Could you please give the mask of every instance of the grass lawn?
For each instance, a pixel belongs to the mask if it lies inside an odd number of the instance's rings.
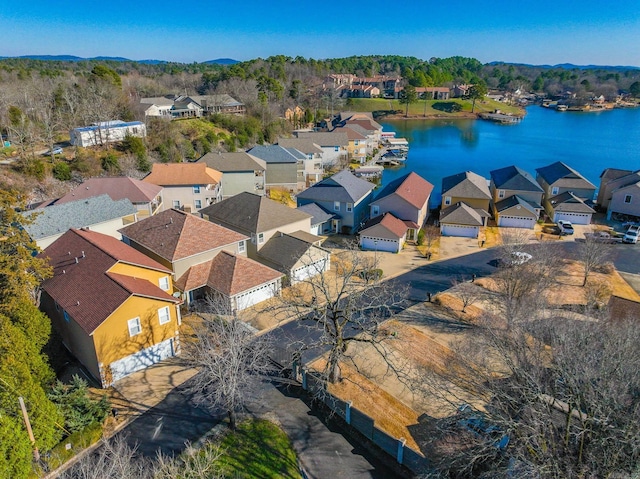
[[[448,117],[454,118],[458,116],[468,117],[472,107],[472,101],[455,98],[447,100],[420,100],[409,105],[409,116],[418,117],[422,116],[443,118]],[[403,116],[406,110],[406,105],[400,104],[399,100],[391,100],[378,98],[366,99],[351,99],[352,103],[347,108],[354,111],[362,111],[366,112],[398,110]],[[475,113],[488,112],[492,112],[497,109],[505,113],[522,114],[522,109],[489,99],[480,101],[476,101]],[[450,111],[453,104],[460,104],[463,110],[459,113]]]
[[[223,453],[218,461],[223,477],[246,478],[301,478],[298,468],[296,455],[286,434],[275,424],[266,420],[250,420],[239,424],[237,432],[230,432],[223,437],[220,443]]]

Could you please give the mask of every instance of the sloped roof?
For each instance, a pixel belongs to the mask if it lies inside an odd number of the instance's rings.
[[[71,228],[82,228],[131,215],[136,213],[136,209],[128,198],[115,201],[107,194],[102,195],[51,206],[37,210],[36,214],[32,211],[22,212],[23,216],[28,218],[33,216],[31,223],[25,224],[24,228],[32,239],[36,240],[63,233]]]
[[[109,236],[90,231],[71,229],[43,251],[40,256],[48,260],[54,271],[54,276],[42,282],[42,287],[80,326],[89,335],[131,295],[137,295],[159,299],[175,303],[179,301],[148,281],[107,272],[118,262],[126,263],[164,272],[172,273],[163,266],[127,245]]]
[[[218,184],[222,177],[222,173],[209,167],[204,163],[153,163],[152,170],[143,180],[144,182],[163,186],[178,186],[195,185]]]
[[[273,163],[297,163],[298,160],[302,160],[306,158],[304,154],[294,148],[288,148],[278,145],[257,145],[246,152],[252,155],[263,160],[268,164]]]
[[[619,178],[627,175],[633,172],[630,170],[625,170],[613,168],[606,168],[600,175],[601,181],[605,182]]]
[[[309,203],[305,205],[299,206],[298,205],[297,209],[306,213],[312,216],[311,221],[311,226],[316,225],[324,223],[332,219],[340,219],[340,216],[333,213],[321,206],[316,203]]]
[[[176,287],[183,291],[188,291],[205,286],[209,287],[227,296],[233,296],[273,281],[283,276],[280,272],[245,257],[222,251],[211,260],[191,267],[183,276],[176,281]]]
[[[474,226],[482,226],[483,224],[482,218],[490,216],[487,211],[475,209],[463,202],[459,202],[454,205],[452,205],[440,211],[440,223]]]
[[[348,140],[366,140],[366,133],[359,131],[356,128],[338,127],[331,131],[335,132],[339,132],[343,133],[347,136]]]
[[[485,178],[471,171],[460,173],[446,177],[442,179],[442,195],[453,196],[463,198],[486,199],[490,199],[491,195]]]
[[[109,195],[114,201],[124,199],[128,199],[133,203],[147,203],[152,201],[162,191],[162,187],[157,185],[148,183],[129,177],[124,176],[122,177],[110,177],[90,178],[64,196],[55,201],[56,205],[62,204],[105,194]]]
[[[375,202],[392,195],[396,195],[404,200],[416,208],[422,208],[429,199],[434,186],[414,172],[411,172],[389,183],[377,196]]]
[[[307,231],[298,230],[290,233],[287,233],[288,235],[303,241],[314,244],[323,240],[323,238],[312,234]]]
[[[537,173],[545,180],[548,185],[551,185],[562,179],[567,181],[565,181],[567,187],[582,188],[591,188],[595,189],[595,186],[579,173],[575,170],[562,162],[558,161],[550,165],[536,169]]]
[[[158,214],[129,225],[119,230],[125,236],[171,262],[225,246],[247,239],[246,236],[188,213],[173,209],[169,209]]]
[[[269,239],[263,246],[258,253],[259,256],[277,265],[281,266],[283,271],[290,271],[299,261],[304,260],[305,256],[311,257],[310,249],[325,252],[325,250],[314,245],[313,243],[292,235],[277,232],[274,236]]]
[[[208,216],[210,221],[224,223],[244,232],[257,233],[279,228],[298,221],[310,218],[309,214],[281,204],[268,198],[247,192],[243,192],[200,210],[201,214]]]
[[[322,147],[328,147],[341,146],[346,147],[348,144],[348,138],[345,132],[338,130],[339,131],[325,132],[298,132],[297,134],[298,138],[306,138],[311,139],[314,143],[319,145]]]
[[[502,189],[526,191],[539,192],[543,192],[542,188],[531,174],[524,170],[516,166],[512,165],[503,168],[490,171],[490,174],[494,184],[497,189]]]
[[[373,218],[366,222],[359,234],[364,235],[375,236],[375,231],[381,228],[392,234],[394,238],[401,238],[407,231],[408,225],[403,221],[397,218],[392,214],[388,212]]]
[[[371,192],[375,188],[374,184],[357,177],[347,170],[343,170],[328,178],[323,180],[313,185],[309,188],[297,194],[298,198],[314,200],[315,201],[331,201],[350,202],[355,203]]]
[[[208,153],[197,160],[197,163],[204,163],[209,167],[222,172],[255,171],[264,171],[266,168],[266,163],[262,160],[245,152],[221,152],[219,153]]]
[[[554,211],[559,212],[586,213],[595,213],[595,211],[582,200],[576,196],[571,192],[565,192],[550,198],[549,201]]]
[[[312,139],[308,138],[280,138],[277,140],[277,144],[285,148],[292,148],[297,150],[303,153],[308,154],[316,153],[321,154],[323,151],[320,146],[314,143]]]
[[[495,204],[496,211],[500,213],[514,207],[518,207],[523,208],[533,216],[537,218],[537,213],[535,207],[529,202],[518,195],[513,195],[500,201]],[[541,207],[538,205],[539,209]]]

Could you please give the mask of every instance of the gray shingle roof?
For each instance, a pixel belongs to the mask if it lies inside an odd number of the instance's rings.
[[[115,201],[107,194],[101,195],[52,206],[37,210],[37,214],[34,218],[32,223],[23,226],[32,239],[35,240],[63,233],[72,228],[78,229],[134,214],[137,210],[127,198]],[[27,211],[22,213],[27,218],[35,212]]]
[[[299,206],[297,209],[306,213],[312,216],[311,221],[311,226],[316,225],[324,223],[332,219],[340,219],[340,216],[333,213],[324,208],[316,203],[310,203],[305,205]]]
[[[348,138],[345,132],[339,131],[334,131],[332,132],[298,132],[297,134],[298,138],[304,138],[311,139],[314,143],[319,145],[322,147],[330,147],[339,146],[348,147]]]
[[[548,199],[554,211],[559,212],[586,213],[594,213],[596,212],[581,199],[577,197],[571,192],[565,192]]]
[[[209,220],[216,223],[221,222],[238,231],[256,233],[276,229],[295,222],[310,218],[309,214],[281,204],[268,198],[247,192],[244,192],[204,208],[198,212],[209,217]]]
[[[490,171],[491,177],[496,188],[502,189],[526,191],[543,192],[543,190],[532,175],[518,167],[513,165],[503,168]]]
[[[331,201],[350,202],[355,203],[371,192],[375,187],[375,185],[367,181],[357,177],[347,170],[343,170],[334,175],[315,184],[306,190],[297,195],[298,198],[307,199],[326,202]]]
[[[319,145],[315,144],[313,140],[308,138],[279,138],[277,144],[285,148],[293,148],[303,153],[308,154],[321,154],[322,150]]]
[[[537,173],[545,180],[548,185],[552,185],[557,181],[561,179],[572,180],[579,180],[572,182],[572,186],[578,188],[594,188],[596,187],[578,172],[562,162],[558,161],[550,165],[536,169]]]
[[[517,195],[513,195],[509,197],[496,203],[495,206],[496,209],[499,213],[509,209],[515,206],[520,206],[535,216],[537,216],[536,207],[541,208],[539,205],[532,205],[531,203]]]
[[[442,179],[442,189],[443,195],[452,196],[463,198],[490,199],[491,197],[486,179],[475,173],[470,171],[449,176]]]
[[[221,152],[219,153],[208,153],[197,160],[197,163],[204,163],[209,167],[222,172],[259,171],[264,171],[266,168],[266,163],[262,160],[245,152]]]
[[[258,255],[275,264],[281,266],[280,270],[287,273],[301,260],[308,256],[310,260],[311,258],[309,251],[313,249],[322,251],[316,246],[306,241],[284,233],[276,233],[273,237],[268,240],[259,251]]]
[[[277,145],[257,145],[246,152],[260,159],[264,160],[267,164],[272,163],[296,163],[300,159],[305,159],[306,157],[303,153],[291,148],[287,148]]]
[[[475,209],[463,202],[459,202],[454,205],[447,207],[440,212],[440,223],[474,226],[482,226],[483,224],[482,218],[491,216],[486,211]]]

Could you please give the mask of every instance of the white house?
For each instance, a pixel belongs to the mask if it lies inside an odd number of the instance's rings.
[[[74,129],[70,131],[70,140],[72,145],[84,147],[100,145],[110,142],[122,141],[128,136],[138,137],[142,138],[146,136],[146,127],[144,123],[138,121],[130,122],[124,122],[120,120],[114,120],[105,122],[95,123],[91,125]]]

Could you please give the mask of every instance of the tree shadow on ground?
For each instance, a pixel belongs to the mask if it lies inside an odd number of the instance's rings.
[[[458,103],[454,102],[435,102],[431,107],[436,110],[445,112],[450,113],[458,112],[462,110],[462,106]]]

